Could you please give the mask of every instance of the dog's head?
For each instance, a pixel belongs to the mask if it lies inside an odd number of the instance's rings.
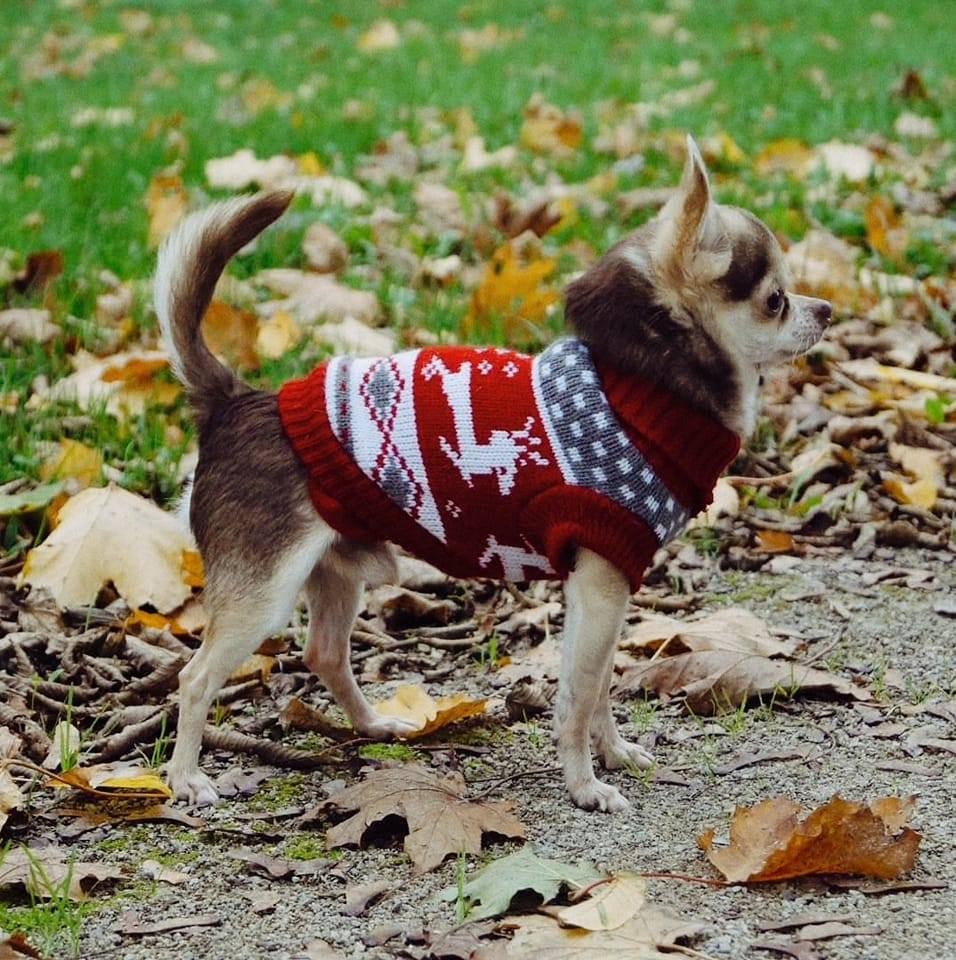
[[[761,368],[802,355],[818,341],[830,319],[830,305],[825,301],[788,292],[790,277],[782,250],[772,232],[750,212],[713,202],[706,168],[694,140],[688,136],[688,156],[680,186],[656,218],[617,244],[567,289],[566,314],[570,326],[599,356],[670,387],[741,433],[753,428],[755,390]]]

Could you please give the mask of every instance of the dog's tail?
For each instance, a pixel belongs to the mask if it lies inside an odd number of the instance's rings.
[[[285,211],[292,199],[292,193],[276,191],[229,200],[189,216],[166,239],[160,251],[154,285],[155,303],[164,342],[175,374],[186,385],[200,428],[223,402],[249,389],[211,353],[202,336],[201,323],[223,270],[232,257]]]

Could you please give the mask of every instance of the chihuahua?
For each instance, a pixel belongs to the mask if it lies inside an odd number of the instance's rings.
[[[565,314],[571,335],[534,358],[496,348],[434,347],[385,358],[335,358],[274,394],[249,388],[211,354],[201,334],[201,322],[227,261],[283,213],[292,197],[282,192],[230,200],[187,218],[163,244],[156,274],[156,307],[173,370],[187,388],[198,427],[199,458],[189,502],[190,523],[205,562],[207,624],[201,648],[181,673],[178,733],[167,777],[176,796],[201,805],[216,801],[216,791],[198,763],[207,711],[225,681],[269,634],[286,627],[300,593],[305,593],[310,623],[303,657],[364,737],[400,737],[412,729],[407,722],[375,713],[350,670],[350,635],[366,587],[395,577],[394,542],[455,575],[521,579],[564,577],[566,612],[554,735],[570,797],[581,808],[615,812],[629,805],[619,790],[594,775],[592,750],[607,769],[651,766],[651,754],[620,736],[608,701],[614,654],[630,597],[655,552],[709,502],[714,483],[756,424],[761,370],[805,353],[819,340],[831,317],[829,303],[791,293],[783,252],[771,231],[747,210],[716,204],[698,147],[690,137],[681,184],[656,217],[618,243],[567,288]]]

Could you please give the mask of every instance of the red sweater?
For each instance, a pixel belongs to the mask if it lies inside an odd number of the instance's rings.
[[[594,363],[585,344],[564,338],[535,358],[496,348],[450,347],[409,351],[385,358],[334,358],[303,379],[287,383],[279,393],[280,416],[293,448],[308,471],[311,497],[321,517],[346,538],[368,542],[390,540],[454,576],[523,580],[567,575],[575,547],[587,547],[618,566],[637,590],[656,550],[710,502],[717,477],[739,452],[738,436],[659,387]]]

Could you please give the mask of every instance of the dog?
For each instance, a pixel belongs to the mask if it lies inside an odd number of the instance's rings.
[[[376,714],[359,688],[350,667],[349,640],[365,587],[395,578],[392,540],[457,575],[567,578],[563,654],[553,733],[570,797],[581,808],[616,813],[629,805],[618,789],[595,776],[591,749],[608,769],[651,766],[651,754],[620,736],[608,701],[614,654],[629,599],[653,553],[709,501],[714,482],[756,425],[761,370],[804,354],[820,339],[832,315],[829,303],[790,292],[787,265],[774,234],[746,210],[715,203],[701,152],[690,136],[682,182],[656,217],[615,245],[566,289],[565,318],[571,334],[534,359],[495,348],[439,348],[364,360],[337,358],[274,395],[248,387],[214,357],[201,337],[201,322],[227,261],[283,213],[292,196],[276,192],[228,201],[186,218],[161,247],[155,282],[156,310],[173,371],[186,387],[197,423],[199,451],[188,515],[207,570],[204,603],[209,618],[201,648],[181,673],[178,731],[167,779],[176,796],[195,804],[213,803],[218,795],[198,763],[207,711],[224,682],[266,637],[286,626],[302,591],[311,617],[303,656],[362,736],[384,739],[409,733],[408,722]]]

